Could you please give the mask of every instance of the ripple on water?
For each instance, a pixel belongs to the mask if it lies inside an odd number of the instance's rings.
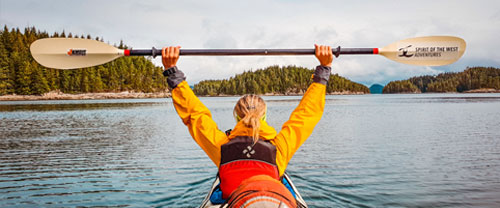
[[[460,95],[395,95],[373,96],[328,96],[324,116],[310,137],[298,151],[288,166],[288,172],[310,207],[499,207],[500,182],[500,112],[498,106],[500,99],[498,95]],[[0,103],[0,207],[74,207],[79,206],[196,207],[206,195],[217,171],[216,167],[192,139],[171,105],[163,100],[108,100],[104,101],[60,101],[6,104]],[[268,123],[278,130],[298,103],[301,97],[266,97],[269,101]],[[237,98],[201,98],[212,111],[213,117],[222,130],[234,127],[231,111]]]

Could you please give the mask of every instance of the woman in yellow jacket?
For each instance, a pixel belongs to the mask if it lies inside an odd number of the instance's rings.
[[[239,99],[234,109],[233,113],[237,123],[229,135],[218,129],[209,110],[195,95],[185,80],[185,74],[175,66],[179,57],[180,47],[167,47],[162,49],[162,61],[165,68],[164,74],[167,78],[168,85],[172,88],[172,96],[175,109],[195,141],[205,152],[219,169],[220,185],[224,199],[232,206],[237,207],[251,205],[256,207],[273,204],[295,207],[296,203],[290,192],[279,181],[293,155],[310,135],[323,114],[325,102],[326,87],[331,71],[331,65],[333,58],[331,47],[315,45],[315,55],[321,64],[316,69],[312,78],[313,82],[307,90],[298,106],[292,113],[289,119],[282,127],[279,133],[266,122],[267,107],[263,99],[256,95],[246,95]]]

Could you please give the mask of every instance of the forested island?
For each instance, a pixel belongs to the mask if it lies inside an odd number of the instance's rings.
[[[472,67],[460,72],[448,72],[433,76],[429,75],[423,76],[413,77],[407,80],[392,81],[385,86],[382,93],[437,93],[460,92],[500,92],[500,69],[492,67]]]
[[[103,65],[81,69],[65,70],[50,69],[39,65],[30,54],[29,45],[38,39],[52,37],[78,38],[93,39],[104,42],[104,38],[94,37],[87,35],[75,35],[64,31],[51,34],[38,30],[34,27],[29,27],[22,30],[15,28],[10,29],[5,25],[0,32],[0,96],[9,95],[45,95],[42,99],[65,99],[120,98],[127,98],[122,92],[143,93],[160,93],[162,97],[169,90],[162,74],[162,67],[155,66],[149,59],[142,57],[123,57]],[[214,80],[202,81],[194,86],[194,91],[199,95],[205,96],[224,95],[239,95],[249,93],[286,95],[304,93],[311,81],[311,76],[314,70],[293,66],[282,67],[272,66],[265,69],[253,71],[249,71],[226,80]],[[328,93],[368,93],[368,87],[350,81],[337,75],[332,75],[328,89]],[[123,49],[128,48],[122,41],[117,47]],[[29,96],[14,99],[29,99]],[[70,96],[76,94],[85,96]],[[113,93],[120,94],[113,97]],[[139,97],[148,97],[140,94]]]
[[[66,70],[61,70],[46,68],[38,64],[30,54],[29,45],[37,39],[52,37],[84,38],[92,39],[91,35],[75,35],[63,32],[50,35],[46,32],[42,32],[33,27],[25,28],[23,32],[19,28],[15,28],[10,29],[5,26],[0,32],[0,95],[41,95],[50,92],[59,92],[71,94],[88,93],[122,92],[127,91],[148,93],[165,91],[167,87],[165,80],[162,74],[162,67],[157,67],[149,59],[142,57],[123,57],[106,64],[98,66],[80,69]],[[117,47],[122,48],[128,48],[121,42]],[[103,38],[96,37],[95,40],[104,41]]]
[[[314,70],[297,66],[271,66],[264,69],[258,69],[254,71],[248,71],[237,75],[228,79],[216,80],[208,80],[200,82],[194,86],[194,92],[198,95],[214,96],[229,95],[239,95],[252,93],[255,94],[280,95],[296,95],[303,94],[311,83]],[[361,84],[353,82],[336,74],[330,76],[327,88],[327,93],[332,94],[362,94],[369,93],[369,89],[365,86]]]

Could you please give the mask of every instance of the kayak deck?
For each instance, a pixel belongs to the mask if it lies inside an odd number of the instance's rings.
[[[218,175],[217,174],[216,178],[212,184],[210,191],[204,199],[200,207],[201,208],[216,208],[220,207],[226,202],[222,197],[222,193],[219,187],[220,183],[220,179]],[[297,203],[297,207],[300,208],[307,208],[307,205],[291,180],[291,179],[287,173],[285,172],[281,180],[281,181],[285,186],[292,194],[295,198]],[[221,207],[225,207],[227,206],[223,206]]]

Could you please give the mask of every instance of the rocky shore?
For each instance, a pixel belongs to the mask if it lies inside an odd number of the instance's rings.
[[[123,99],[146,98],[162,98],[171,97],[171,93],[166,91],[164,92],[147,93],[141,92],[131,92],[127,91],[121,92],[112,92],[94,93],[72,94],[68,94],[57,91],[53,91],[40,95],[8,95],[0,96],[0,101],[9,101],[32,100],[78,100],[101,99]]]
[[[80,100],[103,99],[129,99],[152,98],[166,98],[171,97],[171,93],[167,91],[161,92],[148,93],[140,92],[131,92],[127,91],[121,92],[113,92],[93,93],[73,94],[69,94],[63,93],[59,91],[54,91],[39,95],[6,95],[0,96],[0,101],[12,101],[35,100]],[[471,90],[462,93],[500,93],[500,90],[486,88]],[[359,92],[344,91],[342,92],[337,92],[327,93],[327,95],[362,95],[367,93]],[[284,94],[274,93],[267,93],[263,96],[300,96],[304,93],[288,93]],[[214,96],[198,96],[201,97],[217,97],[240,96],[238,95],[218,95]]]
[[[40,95],[8,95],[0,96],[0,101],[12,101],[35,100],[79,100],[102,99],[124,99],[147,98],[166,98],[171,97],[171,93],[167,91],[163,92],[148,93],[138,92],[131,92],[127,91],[121,92],[112,92],[94,93],[72,94],[68,94],[57,91],[53,91]],[[366,93],[358,92],[342,91],[344,92],[337,92],[327,93],[327,95],[361,95]],[[288,93],[284,94],[274,93],[267,93],[263,96],[300,96],[304,93]],[[198,96],[201,97],[217,97],[240,96],[238,95],[218,95],[214,96]]]
[[[500,93],[500,90],[495,89],[491,88],[481,88],[479,89],[469,90],[462,93]]]

